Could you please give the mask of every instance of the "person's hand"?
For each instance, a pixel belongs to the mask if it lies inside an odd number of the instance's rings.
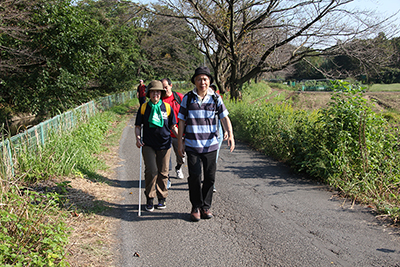
[[[230,147],[230,152],[234,152],[233,151],[235,147],[235,142],[234,137],[232,132],[231,135],[230,133],[227,141],[228,143],[228,147]]]
[[[140,138],[139,137],[136,141],[136,146],[139,148],[143,146],[144,146],[144,144]]]
[[[229,140],[228,139],[228,133],[229,132],[225,131],[223,137],[223,141]]]
[[[178,142],[178,152],[180,156],[180,157],[184,158],[185,156],[185,148],[184,139],[183,139],[179,141]]]

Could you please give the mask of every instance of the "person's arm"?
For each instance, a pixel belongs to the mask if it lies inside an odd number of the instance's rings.
[[[234,150],[235,146],[235,142],[234,138],[232,125],[230,120],[228,116],[227,116],[222,119],[221,118],[221,122],[225,131],[225,134],[227,131],[227,139],[228,145],[230,148],[231,153]],[[225,139],[225,135],[224,133],[224,137]]]
[[[178,136],[178,129],[177,125],[173,125],[171,129],[172,133],[176,136]]]
[[[183,136],[184,131],[185,127],[185,121],[181,119],[180,119],[178,123],[178,134],[176,135],[178,140],[178,150],[179,154],[181,157],[185,157],[185,152]]]
[[[139,149],[141,146],[144,146],[144,144],[141,139],[141,126],[137,126],[136,124],[135,128],[136,144],[136,145]]]

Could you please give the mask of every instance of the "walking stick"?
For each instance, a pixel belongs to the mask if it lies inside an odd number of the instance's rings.
[[[138,216],[141,216],[141,188],[142,172],[142,145],[140,148],[140,167],[139,184],[139,201]],[[142,130],[143,130],[141,127],[141,135],[140,142],[142,142]]]

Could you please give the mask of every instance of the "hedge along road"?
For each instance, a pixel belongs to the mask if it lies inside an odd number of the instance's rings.
[[[119,182],[124,188],[119,210],[121,219],[119,228],[117,249],[119,253],[118,266],[319,266],[400,266],[400,233],[397,228],[387,227],[379,222],[368,208],[356,205],[352,209],[350,201],[336,198],[334,192],[329,192],[326,187],[291,172],[288,167],[267,157],[238,141],[234,152],[230,154],[225,141],[221,149],[216,177],[216,185],[217,191],[214,195],[212,209],[215,218],[198,222],[191,222],[189,216],[190,208],[187,180],[176,180],[174,171],[170,171],[172,186],[169,191],[166,210],[144,211],[145,198],[143,192],[144,180],[142,180],[142,215],[138,217],[139,151],[135,144],[134,117],[123,131],[119,153],[122,161],[118,171]],[[187,178],[187,165],[183,170]]]

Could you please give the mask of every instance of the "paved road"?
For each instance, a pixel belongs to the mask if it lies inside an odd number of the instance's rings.
[[[121,255],[119,266],[310,266],[400,266],[400,233],[395,229],[381,225],[367,208],[359,206],[352,208],[350,203],[337,198],[323,186],[290,172],[288,167],[265,156],[239,142],[235,151],[230,154],[225,142],[220,154],[216,181],[217,191],[214,195],[212,210],[215,216],[210,220],[202,220],[196,223],[189,220],[190,205],[186,180],[175,179],[175,174],[171,171],[172,184],[167,201],[167,209],[147,213],[142,205],[142,216],[138,217],[138,207],[139,151],[134,144],[133,118],[124,131],[120,144],[120,156],[123,160],[118,170],[119,184],[125,188],[123,195],[124,199],[120,204],[121,220],[118,249]],[[187,176],[187,165],[183,170]],[[142,204],[146,200],[142,194]]]

